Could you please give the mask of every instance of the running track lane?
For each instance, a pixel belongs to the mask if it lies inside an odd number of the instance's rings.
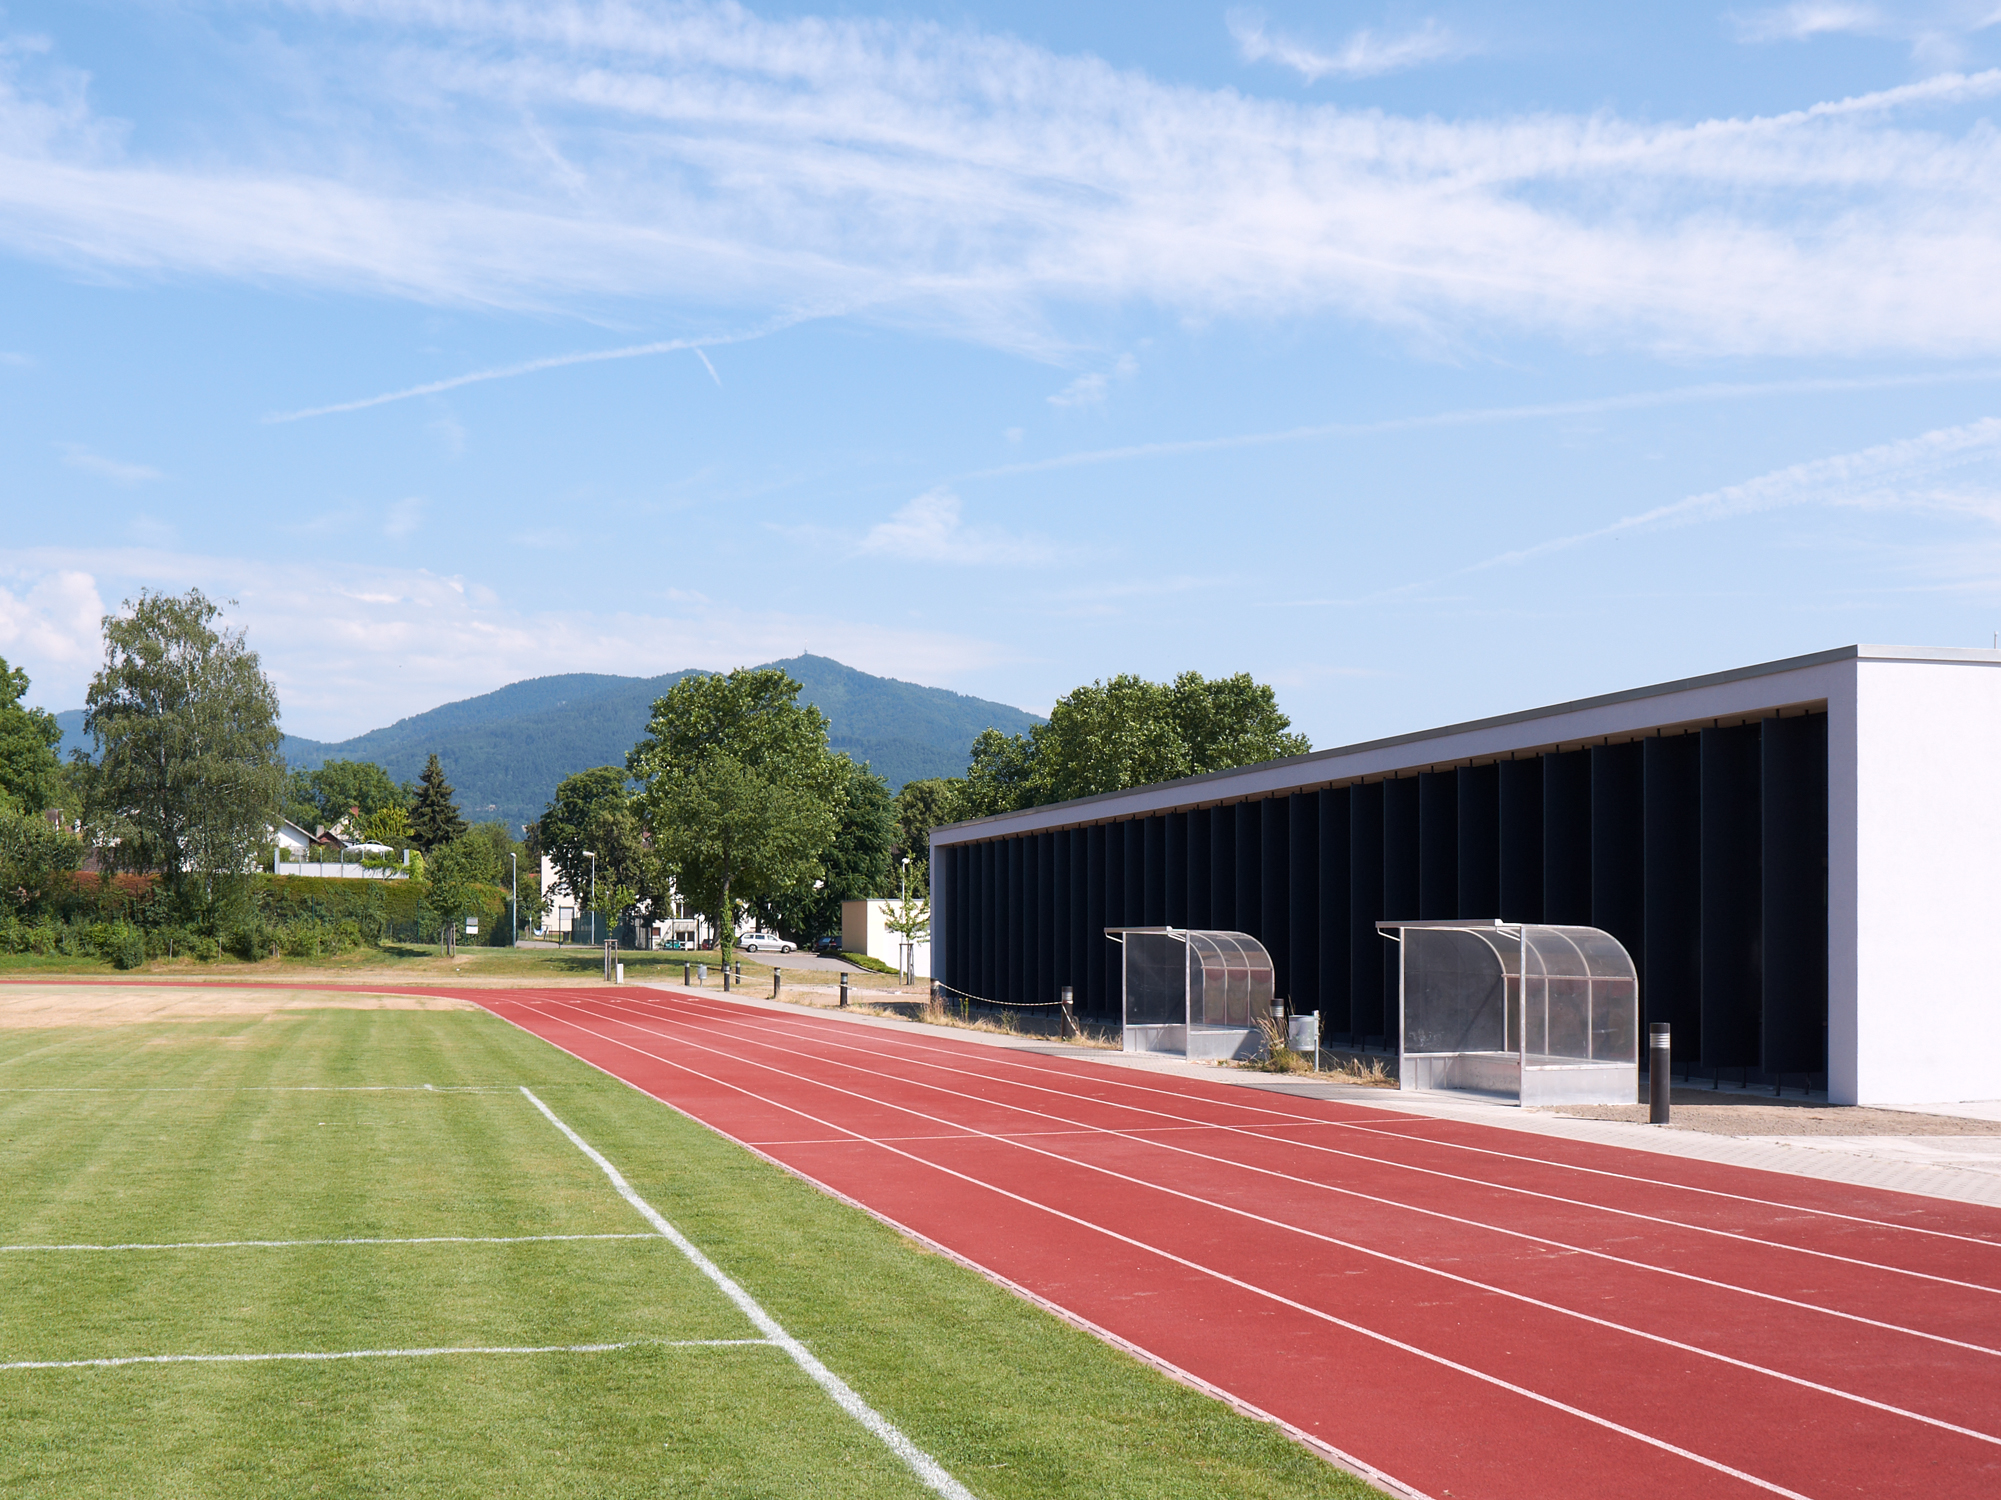
[[[1464,1125],[1448,1129],[1364,1106],[1298,1099],[737,1005],[711,997],[597,989],[460,993],[992,1274],[1428,1494],[1453,1496],[1986,1495],[2001,1492],[2001,1213],[1966,1206]]]

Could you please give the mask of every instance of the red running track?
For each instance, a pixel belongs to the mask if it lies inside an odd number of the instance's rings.
[[[624,989],[456,992],[1101,1332],[1421,1494],[1550,1500],[1709,1496],[2001,1496],[2001,1211],[997,1048],[691,995]]]

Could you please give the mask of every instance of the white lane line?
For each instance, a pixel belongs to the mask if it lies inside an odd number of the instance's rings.
[[[1472,1177],[1397,1159],[1300,1140],[1286,1142],[1302,1149],[1519,1195],[1677,1228],[2001,1296],[2001,1287],[1966,1281],[1610,1205],[1482,1178]],[[1994,1247],[1995,1241],[1905,1225],[1592,1168],[1378,1129],[1368,1122],[1323,1120],[1156,1089],[1141,1089],[1150,1095],[1268,1115],[1285,1124],[1326,1124],[1355,1130],[1366,1136],[1435,1145],[1544,1166],[1553,1166],[1650,1186],[1681,1187],[1693,1192],[1789,1211]],[[1183,1122],[1192,1118],[1156,1108],[1009,1079],[972,1069],[952,1069],[1004,1086],[1022,1087],[1118,1109],[1129,1109]],[[1198,1122],[1264,1140],[1284,1139],[1257,1134],[1265,1126],[1255,1123]],[[796,1039],[826,1042],[816,1031],[809,1036],[791,1032]],[[827,1042],[844,1050],[869,1052],[850,1043]],[[945,1065],[905,1056],[913,1065],[938,1067]],[[910,1044],[922,1050],[952,1053],[932,1044]],[[704,1018],[722,1022],[727,1017],[705,1013]],[[1119,1087],[1141,1088],[1112,1080]],[[680,1019],[669,1014],[656,1019]]]
[[[623,1198],[739,1308],[769,1343],[781,1349],[850,1416],[898,1456],[927,1488],[949,1500],[976,1500],[972,1493],[865,1401],[795,1338],[786,1332],[764,1308],[637,1193],[614,1165],[550,1110],[534,1093],[524,1086],[519,1091],[591,1161],[596,1164]]]
[[[1193,1271],[1344,1330],[1627,1437],[1792,1500],[1813,1500],[1805,1495],[1607,1418],[1348,1320],[1133,1237],[890,1145],[880,1148],[909,1161]],[[686,1065],[581,1026],[577,1029],[758,1102],[870,1144],[878,1144],[865,1135]],[[710,1125],[724,1139],[736,1139]]]
[[[2001,1354],[2001,1350],[1996,1350],[1984,1344],[1974,1344],[1925,1330],[1866,1317],[1861,1314],[1810,1302],[1802,1302],[1774,1292],[1767,1292],[1735,1282],[1727,1282],[1663,1266],[1656,1266],[1644,1260],[1633,1260],[1601,1250],[1561,1240],[1553,1240],[1518,1230],[1474,1218],[1466,1218],[1431,1208],[1425,1208],[1401,1198],[1382,1198],[1355,1188],[1342,1188],[1330,1182],[1320,1182],[1315,1178],[1306,1178],[1257,1166],[1233,1156],[1214,1156],[1153,1138],[1153,1132],[1142,1134],[1108,1126],[1086,1126],[1091,1130],[1098,1130],[1104,1134],[1155,1146],[1164,1150],[1230,1166],[1288,1182],[1292,1182],[1370,1202],[1375,1202],[1424,1216],[1464,1224],[1520,1240],[1527,1240],[1583,1256],[1590,1256],[1625,1266],[1683,1280],[1704,1286],[1712,1286],[1768,1302],[1798,1308],[1804,1312],[1818,1312],[1826,1316],[1879,1328],[1940,1344],[1947,1344],[1982,1354]],[[1658,1224],[1679,1230],[1687,1230],[1727,1240],[1735,1240],[1775,1250],[1790,1250],[1797,1253],[1870,1270],[1879,1270],[1900,1276],[1910,1276],[1931,1282],[1940,1282],[1946,1286],[1958,1286],[1970,1292],[1986,1292],[1990,1294],[2001,1294],[2001,1289],[1976,1282],[1960,1282],[1948,1276],[1936,1276],[1920,1270],[1904,1270],[1898,1266],[1886,1266],[1874,1260],[1858,1260],[1852,1256],[1838,1256],[1829,1250],[1808,1250],[1802,1246],[1792,1246],[1776,1240],[1767,1240],[1727,1230],[1719,1230],[1698,1224],[1686,1224],[1674,1218],[1662,1218],[1656,1214],[1644,1214],[1630,1208],[1612,1208],[1577,1198],[1568,1198],[1547,1192],[1536,1192],[1531,1188],[1514,1188],[1498,1182],[1488,1182],[1483,1178],[1472,1178],[1434,1168],[1390,1160],[1362,1152],[1348,1152],[1336,1146],[1322,1146],[1306,1140],[1292,1140],[1286,1136],[1266,1136],[1260,1126],[1243,1126],[1214,1122],[1209,1128],[1245,1137],[1249,1140],[1260,1140],[1276,1146],[1292,1146],[1297,1150],[1307,1150],[1328,1156],[1335,1156],[1375,1166],[1385,1166],[1451,1182],[1458,1182],[1474,1188],[1492,1188],[1530,1198],[1535,1198],[1575,1208],[1605,1212],[1626,1218],[1636,1218],[1648,1224]],[[990,1106],[1049,1120],[1061,1120],[1068,1117],[1029,1108],[1020,1104],[1010,1104],[982,1094],[969,1094],[911,1078],[858,1066],[828,1056],[828,1050],[841,1050],[845,1052],[859,1052],[864,1056],[875,1056],[868,1049],[839,1042],[826,1042],[818,1052],[792,1052],[792,1056],[805,1056],[817,1062],[826,1062],[875,1078],[891,1078],[911,1088],[925,1088],[953,1098],[962,1098]],[[1152,1108],[1144,1108],[1138,1104],[1121,1104],[1089,1094],[1072,1094],[1058,1088],[1044,1088],[1038,1084],[1023,1084],[964,1068],[949,1068],[938,1062],[927,1062],[921,1058],[897,1058],[917,1068],[933,1068],[939,1072],[953,1072],[1006,1088],[1028,1088],[1040,1094],[1055,1094],[1055,1096],[1083,1104],[1098,1104],[1114,1110],[1129,1110],[1143,1114],[1152,1114],[1166,1120],[1189,1120],[1189,1116],[1181,1116]],[[788,1050],[788,1048],[779,1048],[767,1038],[775,1032],[758,1031],[745,1033],[723,1031],[724,1036],[731,1036],[736,1040],[748,1040],[771,1050]],[[721,1027],[725,1018],[711,1018],[707,1016],[699,1016],[694,1020],[672,1016],[653,1016],[658,1020],[665,1020],[679,1026],[696,1026],[699,1020],[713,1020]],[[651,1032],[649,1028],[620,1016],[619,1020],[637,1030],[656,1036],[669,1036],[664,1032]],[[818,1044],[821,1038],[809,1038]],[[929,1116],[917,1116],[924,1119]],[[1032,1132],[1020,1132],[1027,1135]]]
[[[157,1364],[189,1364],[287,1362],[318,1362],[384,1358],[412,1358],[457,1355],[528,1355],[558,1353],[596,1353],[641,1348],[698,1348],[769,1347],[774,1342],[768,1339],[744,1339],[736,1340],[643,1340],[570,1345],[530,1346],[449,1346],[428,1348],[216,1354],[145,1355],[54,1361],[20,1361],[0,1363],[0,1371],[96,1368]]]
[[[80,1243],[0,1245],[0,1253],[163,1251],[250,1248],[291,1248],[344,1246],[378,1246],[456,1244],[507,1244],[553,1242],[618,1240],[653,1240],[656,1235],[635,1232],[627,1233],[561,1234],[498,1237],[446,1236],[391,1238],[344,1238],[202,1242],[89,1244]]]
[[[972,1135],[1103,1176],[1268,1227],[1293,1234],[1552,1313],[1790,1384],[2001,1447],[2001,1437],[1793,1374],[1543,1300],[1515,1290],[1485,1282],[1390,1253],[1169,1186],[1154,1180],[1133,1176],[1087,1160],[1081,1160],[971,1126],[948,1121],[916,1109],[818,1080],[806,1079],[796,1074],[783,1074],[797,1082],[939,1124],[957,1124],[957,1128]],[[681,1038],[668,1039],[775,1074],[781,1070]],[[843,1126],[831,1126],[916,1160],[926,1160]],[[668,1060],[601,1033],[592,1033],[636,1052],[676,1066]],[[793,1112],[824,1125],[831,1123],[794,1108]],[[584,1007],[571,1002],[571,1008],[580,1010]]]
[[[1239,1158],[1213,1155],[1154,1138],[1170,1129],[1206,1129],[1376,1165],[1403,1166],[1374,1156],[1263,1134],[1264,1127],[1201,1122],[1193,1126],[1150,1127],[1140,1130],[1086,1124],[1043,1111],[888,1073],[860,1067],[826,1055],[825,1050],[811,1056],[874,1077],[891,1078],[900,1083],[1046,1120],[1062,1121],[1079,1127],[1073,1131],[995,1131],[994,1136],[1007,1139],[1094,1133],[1129,1140],[1196,1159],[1307,1187],[1588,1257],[1813,1313],[1986,1355],[2001,1357],[2000,1349],[1750,1287],[1621,1256],[1601,1250],[1431,1208],[1249,1163]],[[1026,1088],[1065,1099],[1178,1120],[1189,1118],[1142,1106],[1119,1104],[1082,1095],[1000,1079],[976,1070],[956,1068],[922,1059],[901,1058],[910,1065],[991,1082],[1005,1088]],[[1478,1187],[1487,1185],[1482,1179],[1462,1177],[1428,1168],[1407,1167],[1412,1171]],[[827,1044],[829,1048],[874,1056],[867,1048],[836,1042]],[[955,1137],[908,1135],[880,1139],[906,1141],[941,1140]],[[1947,1282],[1975,1290],[1994,1291],[1976,1283]],[[655,1017],[685,1026],[696,1024],[683,1018]],[[769,1142],[773,1145],[817,1144],[821,1141]],[[637,1029],[655,1035],[668,1035],[627,1021]],[[1875,1269],[1887,1269],[1874,1262],[1851,1262]],[[1549,1200],[1575,1206],[1579,1200],[1555,1198]],[[1741,1238],[1728,1231],[1707,1231],[1724,1237]],[[1690,1228],[1670,1219],[1658,1221],[1675,1227]],[[1773,1243],[1753,1238],[1751,1243],[1766,1245]],[[1539,1198],[1551,1196],[1517,1190]],[[764,1046],[774,1045],[752,1034]],[[1652,1216],[1634,1215],[1650,1221]]]
[[[1215,1130],[1281,1146],[1300,1146],[1304,1143],[1277,1136],[1266,1136],[1260,1126],[1232,1126],[1228,1124],[1196,1124],[1192,1126],[1150,1126],[1141,1130],[1122,1130],[1116,1126],[1097,1126],[1041,1110],[1032,1110],[1021,1104],[1011,1104],[980,1094],[970,1094],[894,1074],[884,1074],[832,1058],[821,1056],[823,1060],[873,1078],[888,1078],[912,1088],[926,1088],[950,1098],[961,1098],[977,1104],[984,1104],[1045,1120],[1059,1120],[1076,1127],[1069,1130],[995,1130],[989,1133],[997,1140],[1028,1140],[1050,1136],[1110,1136],[1116,1140],[1130,1140],[1142,1146],[1152,1146],[1201,1162],[1207,1162],[1277,1180],[1355,1200],[1420,1216],[1479,1230],[1555,1250],[1601,1260],[1610,1264],[1670,1278],[1698,1286],[1708,1286],[1720,1292],[1733,1292],[1765,1302],[1833,1318],[1894,1334],[1901,1334],[1977,1354],[2001,1355],[2001,1349],[1933,1332],[1866,1316],[1860,1313],[1822,1305],[1817,1302],[1806,1302],[1774,1292],[1764,1292],[1758,1288],[1720,1280],[1667,1266],[1658,1266],[1646,1260],[1632,1260],[1626,1256],[1617,1256],[1608,1250],[1600,1250],[1563,1240],[1554,1240],[1543,1234],[1530,1234],[1525,1230],[1514,1230],[1476,1218],[1468,1218],[1462,1214],[1450,1214],[1441,1208],[1429,1208],[1398,1198],[1387,1198],[1356,1188],[1350,1188],[1289,1172],[1283,1172],[1232,1156],[1220,1156],[1176,1144],[1170,1140],[1157,1140],[1157,1136],[1171,1130]],[[943,1064],[909,1059],[910,1065],[977,1078],[1012,1088],[1021,1088],[1021,1084],[958,1068],[949,1068]],[[747,1142],[753,1146],[831,1146],[849,1143],[833,1138],[822,1140],[773,1140],[769,1142]],[[937,1136],[871,1136],[879,1142],[923,1142],[927,1140],[962,1140],[964,1128],[960,1128],[960,1134],[941,1134]],[[1102,1100],[1093,1100],[1089,1094],[1068,1094],[1054,1088],[1038,1088],[1040,1092],[1091,1104],[1101,1104]],[[1361,1156],[1329,1146],[1315,1146],[1314,1150],[1322,1150],[1334,1156],[1350,1156],[1362,1162],[1377,1162],[1376,1156]],[[1158,1110],[1140,1110],[1146,1114],[1162,1114],[1171,1121],[1188,1116],[1174,1116]],[[1139,1110],[1140,1106],[1129,1104],[1114,1104],[1108,1107],[1123,1110]],[[866,1048],[850,1048],[834,1042],[837,1049],[866,1053]],[[667,1036],[662,1032],[654,1032],[645,1026],[636,1026],[636,1030],[644,1030],[653,1036]],[[1472,1182],[1479,1185],[1478,1178],[1448,1178],[1454,1182]],[[677,1022],[683,1026],[691,1022]],[[794,1052],[793,1056],[807,1056]]]
[[[1507,1151],[1412,1133],[1421,1126],[1464,1124],[1468,1122],[1422,1116],[1396,1116],[1386,1119],[1342,1119],[1305,1115],[1229,1099],[1213,1099],[1145,1082],[1112,1077],[1092,1080],[1107,1087],[1269,1116],[1276,1122],[1337,1127],[1379,1137],[1662,1188],[1879,1228],[2001,1249],[2001,1238],[1959,1233],[1670,1180],[1599,1168],[1539,1155]],[[1042,1064],[1023,1062],[1009,1056],[993,1058],[994,1065],[1045,1076],[1068,1076],[1068,1059],[1044,1059]],[[955,1050],[931,1041],[918,1042],[896,1033],[880,1033],[900,1047],[959,1055]],[[812,1018],[817,1032],[835,1030],[845,1024]],[[1383,1107],[1352,1100],[1355,1108],[1379,1111]],[[1368,1158],[1399,1166],[1410,1165],[1383,1158]],[[1115,1105],[1114,1101],[1099,1096],[1098,1102]]]

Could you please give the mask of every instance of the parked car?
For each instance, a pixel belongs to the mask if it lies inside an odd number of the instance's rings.
[[[813,955],[825,957],[839,957],[842,951],[840,936],[833,935],[816,938],[812,946]]]
[[[736,945],[740,950],[752,952],[765,951],[788,953],[795,951],[795,945],[774,934],[760,931],[747,934],[741,937]]]

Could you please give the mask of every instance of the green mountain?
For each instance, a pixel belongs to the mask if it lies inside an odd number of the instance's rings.
[[[495,819],[516,825],[538,818],[561,779],[580,770],[621,762],[644,733],[652,703],[688,672],[649,678],[575,673],[531,679],[410,717],[343,742],[330,744],[287,735],[280,748],[292,769],[311,769],[330,759],[376,761],[398,780],[414,780],[432,751],[438,753],[468,821]],[[864,673],[823,657],[806,655],[774,663],[802,684],[802,697],[828,716],[832,748],[869,763],[896,789],[913,779],[963,774],[973,739],[988,726],[1019,734],[1039,719],[1014,707]],[[82,710],[56,715],[65,735],[61,753],[90,746],[82,731]]]

